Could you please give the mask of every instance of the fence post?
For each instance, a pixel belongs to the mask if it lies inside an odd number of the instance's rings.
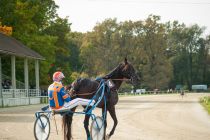
[[[15,89],[11,89],[12,91],[12,97],[15,98]]]
[[[16,71],[15,66],[16,68],[15,63],[16,59],[14,55],[12,56],[11,57],[11,70],[12,74],[11,72],[12,80],[12,89],[16,89]]]
[[[4,106],[3,98],[2,87],[2,70],[1,59],[1,55],[0,57],[0,92],[1,104],[3,108]]]
[[[30,98],[32,90],[33,89],[28,89],[28,94],[29,106],[30,104]]]
[[[29,86],[29,81],[28,83],[29,79],[28,74],[29,76],[28,67],[28,60],[26,57],[24,60],[24,79],[25,87],[27,96],[28,98],[28,94],[29,90],[28,92]]]
[[[40,90],[39,83],[39,61],[37,58],[35,61],[35,73],[36,87],[37,90],[35,91],[38,92],[39,88]]]

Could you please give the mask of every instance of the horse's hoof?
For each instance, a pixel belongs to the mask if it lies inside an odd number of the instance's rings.
[[[108,134],[105,136],[105,140],[109,140],[110,136]]]

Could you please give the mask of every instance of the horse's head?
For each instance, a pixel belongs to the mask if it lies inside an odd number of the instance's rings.
[[[78,85],[77,80],[75,80],[75,81],[65,87],[65,89],[70,96],[71,97],[73,97],[76,91],[75,92],[75,87],[79,86]]]
[[[139,78],[135,71],[134,67],[127,61],[127,58],[125,58],[124,63],[120,64],[120,70],[121,74],[124,78],[131,79],[132,84],[135,85],[139,82]]]

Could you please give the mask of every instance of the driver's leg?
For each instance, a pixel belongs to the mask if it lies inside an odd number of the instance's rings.
[[[73,108],[79,105],[88,105],[90,102],[90,106],[93,106],[95,102],[93,99],[91,103],[91,100],[88,99],[76,98],[74,99],[69,102],[64,104],[64,107],[67,108]]]

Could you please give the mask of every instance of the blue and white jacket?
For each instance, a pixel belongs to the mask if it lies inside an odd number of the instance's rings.
[[[62,107],[63,107],[64,103],[64,102],[68,102],[72,100],[71,99],[68,94],[65,93],[65,90],[61,82],[55,82],[49,86],[48,90],[49,104],[52,109],[58,109]]]

